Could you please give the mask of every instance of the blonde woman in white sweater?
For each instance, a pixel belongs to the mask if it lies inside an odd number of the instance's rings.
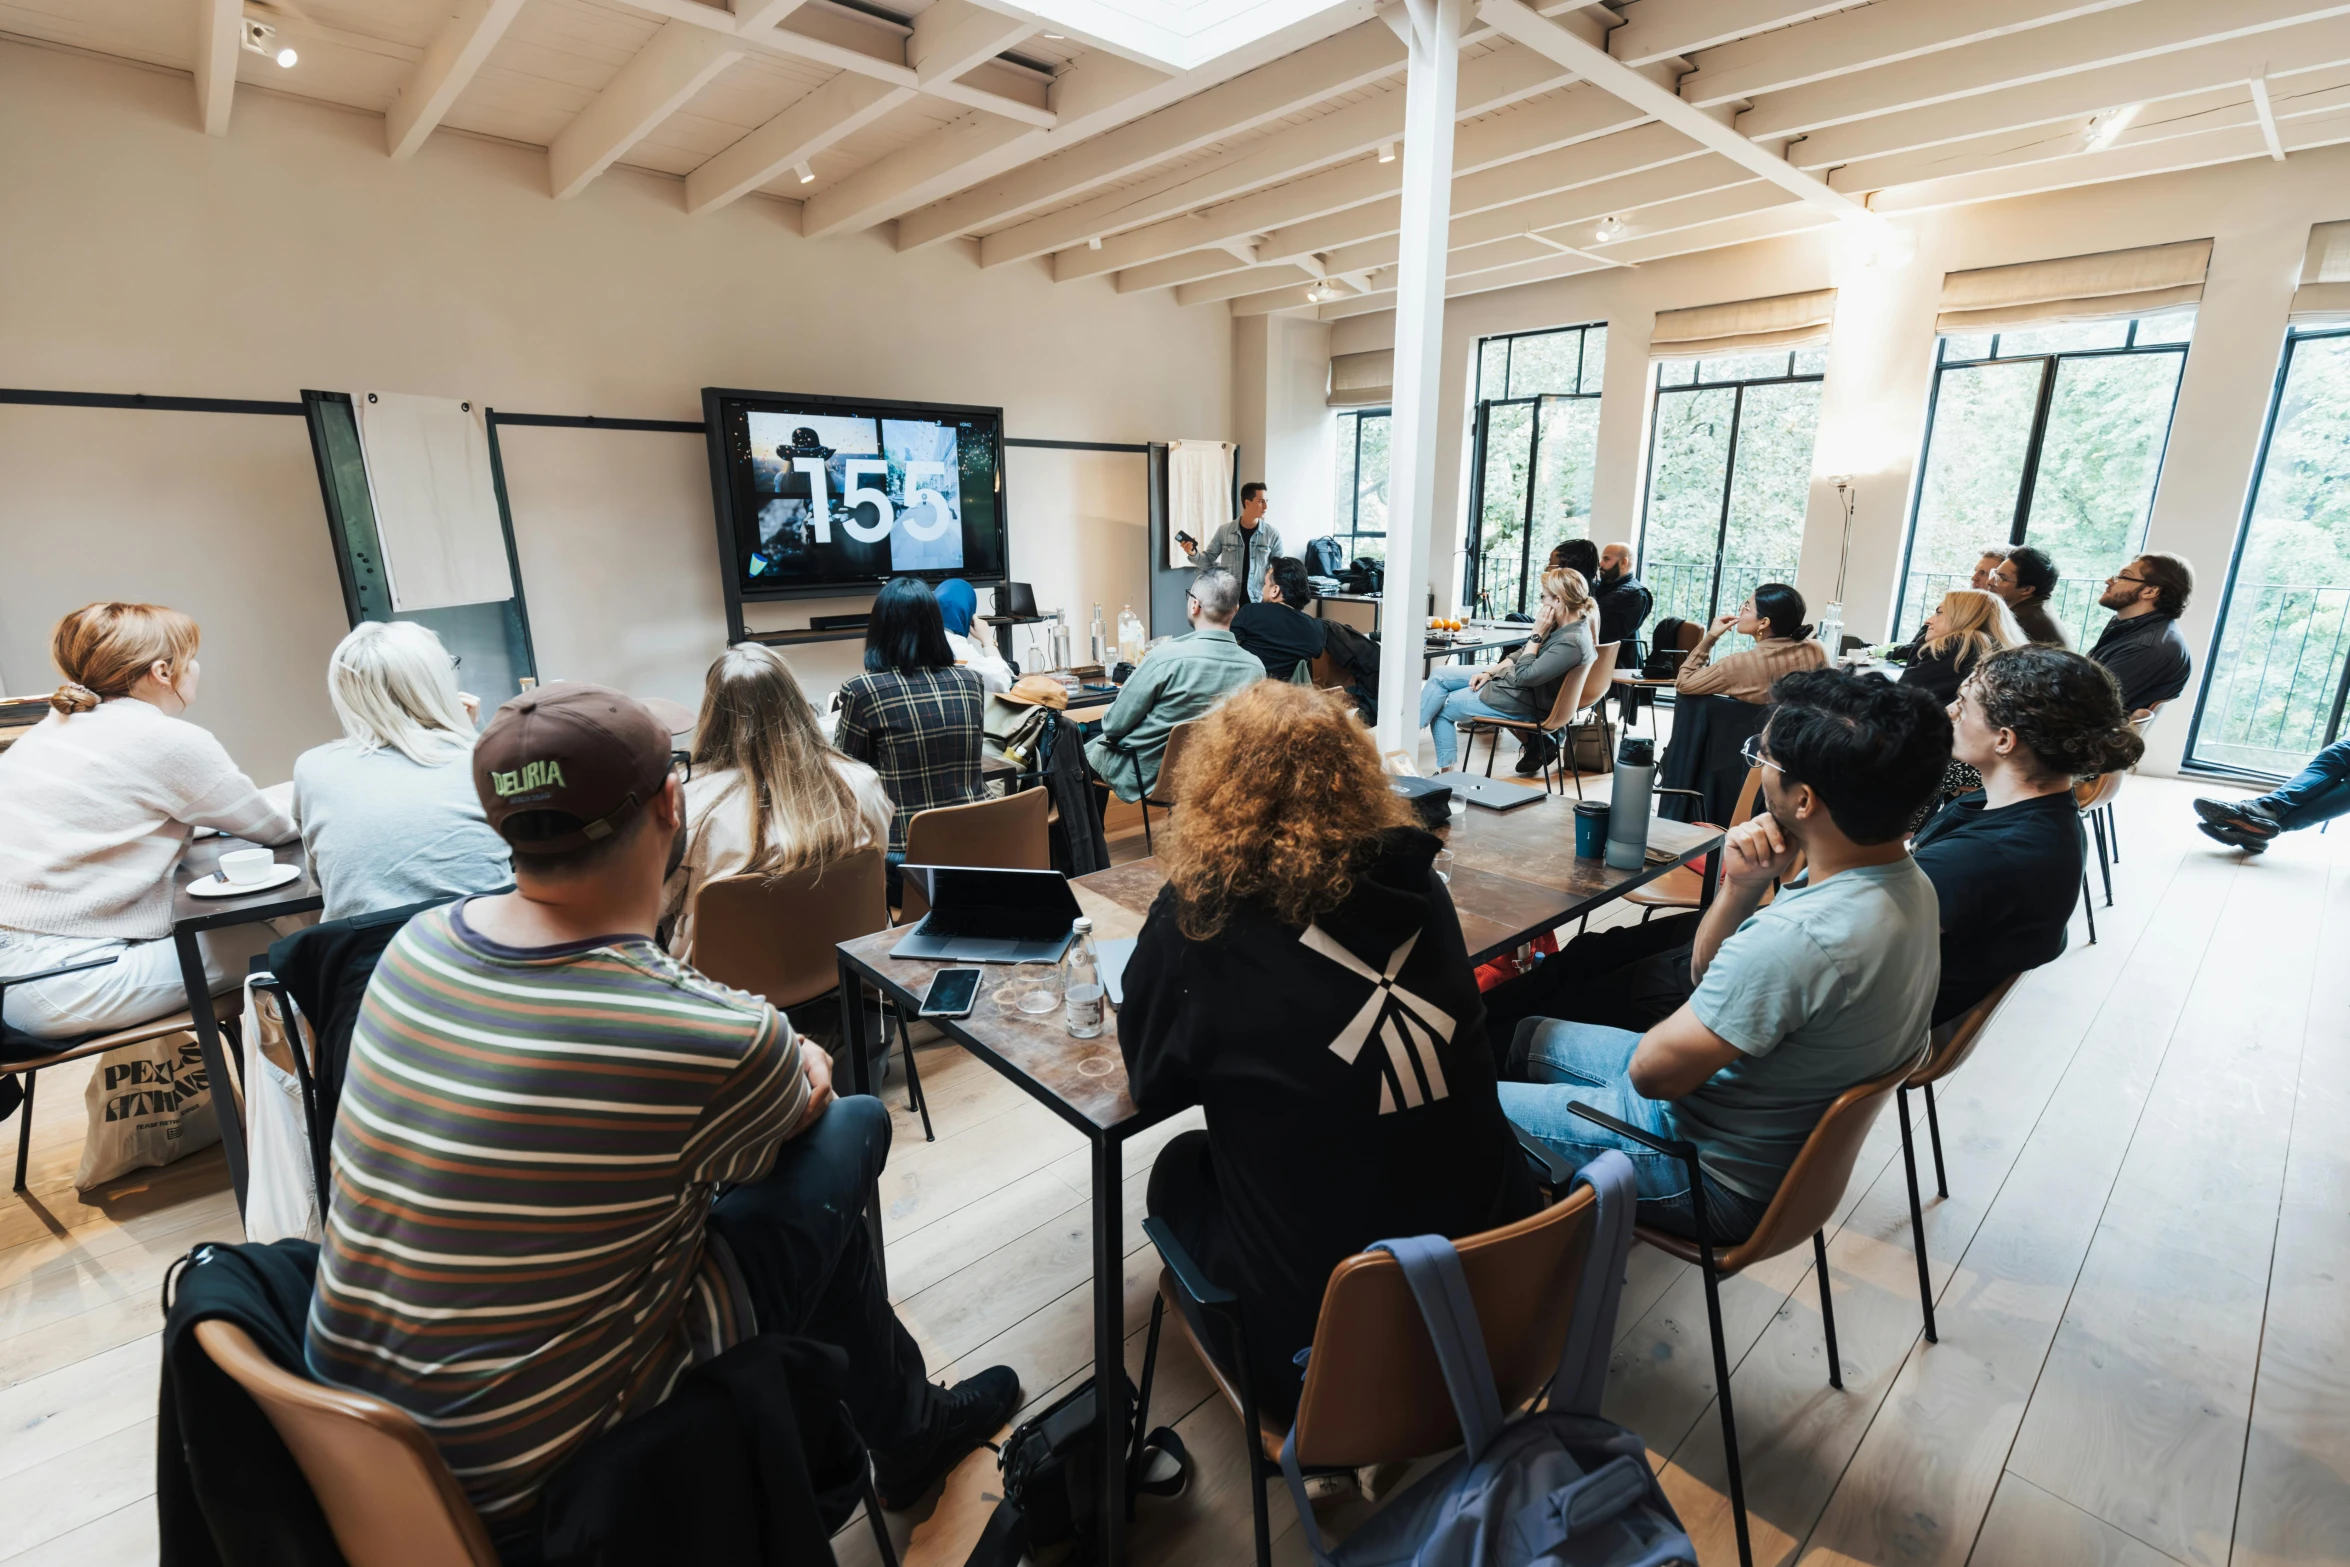
[[[67,678],[51,699],[53,712],[0,757],[0,976],[33,973],[112,956],[110,964],[6,990],[7,1025],[39,1039],[69,1038],[146,1021],[186,1006],[185,990],[170,934],[173,871],[193,828],[203,826],[266,845],[295,839],[295,822],[261,793],[210,732],[182,718],[199,689],[198,628],[190,617],[159,605],[96,603],[65,616],[52,635],[52,658]],[[215,993],[241,984],[248,959],[275,939],[266,924],[211,931],[198,939]]]

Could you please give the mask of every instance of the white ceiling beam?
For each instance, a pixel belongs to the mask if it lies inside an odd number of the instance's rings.
[[[2278,124],[2265,78],[2256,77],[2248,80],[2247,87],[2269,155],[2276,162],[2285,162],[2286,152],[2279,131]]]
[[[806,0],[741,0],[733,9],[737,32],[748,32],[766,29],[779,23],[803,4]]]
[[[1824,129],[1791,144],[1786,155],[1799,166],[1818,169],[1966,140],[1986,133],[2060,122],[2128,103],[2147,103],[2204,91],[2267,74],[2283,92],[2286,78],[2268,70],[2270,59],[2289,60],[2296,72],[2350,62],[2350,15],[2013,87]]]
[[[969,165],[1005,148],[1017,146],[1046,133],[994,116],[970,116],[885,156],[806,202],[802,211],[802,236],[813,238],[875,224],[935,200],[968,182]]]
[[[952,81],[1042,30],[1035,22],[1006,16],[965,0],[939,0],[914,18],[913,32],[906,45],[906,63],[925,87],[940,81]]]
[[[744,56],[743,46],[721,33],[671,22],[664,26],[555,139],[548,149],[550,190],[558,201],[573,197],[727,67]]]
[[[1173,298],[1182,306],[1216,302],[1284,287],[1299,287],[1320,281],[1322,274],[1312,268],[1294,263],[1281,263],[1219,278],[1176,286]]]
[[[2136,4],[1948,51],[1773,94],[1737,117],[1737,130],[1757,140],[1799,135],[1848,122],[2180,51],[2195,50],[2297,24],[2350,13],[2350,0],[2229,0],[2222,6],[2207,0],[2139,0]]]
[[[1969,45],[2136,3],[2132,0],[1969,0],[1961,6],[1946,0],[1879,0],[1873,4],[1720,46],[1697,57],[1695,71],[1679,82],[1681,97],[1702,107],[1727,103]]]
[[[194,77],[199,123],[206,134],[217,136],[227,135],[237,74],[242,22],[241,0],[197,0],[197,17]]]
[[[844,71],[690,172],[686,179],[686,208],[692,214],[725,205],[768,184],[792,168],[916,97],[912,89],[897,87]]]
[[[1055,278],[1062,281],[1128,268],[1246,235],[1293,227],[1326,216],[1331,232],[1307,242],[1293,238],[1268,254],[1288,257],[1373,234],[1394,232],[1400,221],[1400,165],[1360,155],[1354,160],[1226,202],[1109,237],[1098,251],[1082,245],[1054,254]],[[1576,172],[1585,146],[1599,147],[1588,178],[1604,178],[1624,170],[1626,160],[1653,162],[1694,152],[1687,142],[1666,130],[1619,147],[1614,135],[1639,122],[1638,114],[1606,93],[1581,88],[1562,94],[1555,110],[1548,102],[1460,128],[1455,140],[1455,195],[1493,166],[1521,168],[1530,155],[1545,155],[1523,177],[1555,180],[1554,189],[1581,182]]]
[[[1403,69],[1404,50],[1382,25],[1367,22],[1307,49],[1233,77],[1059,153],[908,216],[899,225],[898,243],[904,250],[926,245],[995,223],[1264,125],[1344,92],[1364,87]]]
[[[523,0],[456,0],[451,13],[385,113],[387,155],[398,161],[412,156],[438,126],[522,8]]]
[[[1641,0],[1627,14],[1624,25],[1609,36],[1610,51],[1619,61],[1636,66],[1694,54],[1744,37],[1799,23],[1847,8],[1853,0]]]
[[[1769,149],[1763,148],[1634,67],[1620,63],[1607,53],[1604,34],[1594,37],[1584,18],[1575,15],[1557,21],[1541,17],[1518,0],[1481,0],[1477,14],[1496,30],[1545,55],[1599,87],[1796,196],[1838,217],[1864,219],[1867,210]]]
[[[996,266],[1063,249],[1224,201],[1362,154],[1403,136],[1404,94],[1397,92],[1340,109],[1269,138],[1001,230],[981,239],[981,265]],[[1498,109],[1559,85],[1566,77],[1555,64],[1527,50],[1511,49],[1488,54],[1461,65],[1457,103],[1462,116]],[[1087,271],[1113,270],[1114,262]]]
[[[1474,249],[1516,239],[1530,232],[1581,226],[1613,213],[1627,217],[1625,235],[1604,244],[1593,238],[1588,246],[1597,252],[1616,244],[1773,207],[1789,199],[1783,191],[1764,182],[1744,178],[1737,183],[1680,195],[1665,195],[1671,187],[1660,187],[1653,201],[1601,203],[1582,191],[1549,201],[1479,214],[1464,223],[1454,250]],[[1331,268],[1350,271],[1392,264],[1398,242],[1391,237],[1328,252]]]
[[[1242,258],[1224,247],[1212,247],[1121,270],[1115,274],[1113,281],[1118,293],[1129,293],[1176,285],[1243,270],[1252,263],[1254,258]]]

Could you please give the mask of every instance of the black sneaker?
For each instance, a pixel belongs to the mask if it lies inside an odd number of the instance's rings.
[[[996,1366],[940,1391],[925,1429],[894,1453],[874,1455],[874,1482],[885,1509],[899,1512],[913,1505],[942,1480],[970,1452],[1003,1426],[1019,1408],[1023,1396],[1017,1375],[1009,1366]]]
[[[2198,830],[2206,836],[2232,848],[2252,854],[2263,854],[2269,845],[2269,839],[2242,828],[2231,822],[2202,821],[2198,823]]]
[[[1546,769],[1559,755],[1558,743],[1546,735],[1538,735],[1527,745],[1514,770],[1520,776],[1532,776]]]
[[[2205,824],[2233,829],[2243,835],[2265,841],[2276,836],[2282,829],[2282,824],[2252,800],[2240,801],[2199,798],[2193,802],[2193,808]]]

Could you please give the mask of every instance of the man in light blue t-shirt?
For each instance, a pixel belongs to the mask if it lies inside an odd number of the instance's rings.
[[[1721,892],[1700,923],[1691,958],[1695,991],[1683,1006],[1646,1033],[1546,1019],[1522,1023],[1511,1052],[1522,1082],[1500,1084],[1502,1107],[1512,1120],[1578,1166],[1610,1148],[1626,1152],[1638,1173],[1641,1218],[1689,1233],[1694,1219],[1686,1164],[1569,1110],[1577,1101],[1653,1135],[1695,1143],[1703,1172],[1709,1232],[1719,1242],[1750,1234],[1823,1111],[1847,1088],[1882,1076],[1924,1052],[1939,980],[1939,910],[1935,888],[1906,850],[1905,825],[1941,779],[1951,748],[1948,717],[1919,689],[1828,670],[1782,676],[1771,692],[1777,706],[1748,758],[1763,768],[1764,812],[1727,835]],[[1807,870],[1763,907],[1771,885],[1792,871],[1800,854]]]

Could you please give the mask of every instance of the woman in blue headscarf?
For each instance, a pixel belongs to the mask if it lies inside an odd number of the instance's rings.
[[[966,580],[955,578],[938,583],[934,592],[956,661],[978,673],[988,693],[1008,692],[1014,680],[1009,666],[984,637],[971,635],[977,607],[976,591]]]

